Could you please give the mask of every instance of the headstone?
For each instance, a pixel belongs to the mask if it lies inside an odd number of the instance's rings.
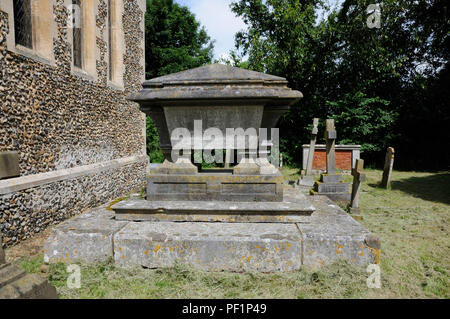
[[[328,175],[334,175],[336,170],[335,167],[335,141],[337,136],[333,119],[327,119],[326,122],[325,138],[326,140],[326,171]]]
[[[0,152],[0,179],[9,178],[20,176],[19,159],[19,153],[16,151],[2,151],[4,152]]]
[[[356,217],[360,215],[359,206],[359,200],[361,189],[361,184],[365,179],[366,175],[361,172],[363,172],[364,164],[364,160],[360,159],[359,158],[356,162],[355,166],[352,170],[353,180],[351,200],[350,207],[350,213],[355,216],[352,216],[357,219],[362,219],[359,217]]]
[[[395,154],[394,148],[390,147],[387,148],[387,149],[383,174],[381,185],[382,187],[387,188],[389,187],[391,178],[394,160],[394,152]]]
[[[2,246],[2,236],[0,232],[0,299],[57,299],[58,297],[56,290],[47,280],[35,274],[28,274],[16,266],[9,263],[6,263],[5,256]]]
[[[337,135],[333,119],[327,119],[326,124],[325,136],[326,142],[326,164],[327,172],[321,175],[320,181],[315,182],[314,187],[310,192],[313,195],[326,195],[332,200],[349,202],[351,198],[348,191],[349,183],[342,182],[342,175],[336,174],[335,163],[335,142]]]
[[[314,179],[312,175],[312,168],[314,156],[315,149],[315,145],[318,131],[318,118],[314,118],[313,121],[313,128],[311,133],[311,137],[309,150],[306,170],[305,175],[302,176],[299,180],[299,185],[312,187],[314,184]]]
[[[5,255],[4,251],[2,247],[2,237],[0,233],[0,265],[6,263]]]

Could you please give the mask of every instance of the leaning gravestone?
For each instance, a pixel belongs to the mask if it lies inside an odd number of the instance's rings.
[[[6,262],[1,240],[2,238],[0,233],[0,299],[57,299],[58,297],[56,290],[46,279],[42,278],[35,274],[28,274],[16,266]]]
[[[306,170],[305,174],[299,179],[299,185],[307,186],[312,187],[314,184],[314,179],[312,173],[312,168],[314,156],[316,139],[317,138],[318,128],[317,129],[318,123],[318,118],[314,118],[313,121],[313,128],[311,133],[311,137],[309,150]]]
[[[392,172],[394,160],[394,152],[395,154],[394,148],[390,147],[387,148],[387,149],[383,174],[381,185],[384,188],[388,188],[390,183]]]
[[[357,159],[355,166],[352,170],[353,180],[351,199],[350,208],[350,212],[356,220],[357,219],[361,219],[360,215],[359,204],[359,200],[361,189],[361,182],[365,180],[366,175],[362,173],[363,171],[364,164],[364,160],[360,159]]]
[[[350,194],[348,191],[349,183],[342,182],[342,174],[336,174],[335,161],[335,142],[337,135],[333,119],[326,119],[326,126],[325,136],[326,142],[326,168],[327,170],[325,174],[321,174],[320,180],[315,182],[314,187],[311,191],[311,195],[325,195],[333,200],[342,201],[350,201]]]

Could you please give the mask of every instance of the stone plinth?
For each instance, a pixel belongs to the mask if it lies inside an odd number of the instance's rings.
[[[304,195],[289,188],[285,190],[283,201],[279,202],[268,202],[264,201],[246,202],[216,201],[195,201],[191,200],[177,201],[151,201],[139,199],[124,200],[110,207],[115,211],[115,220],[141,221],[179,221],[226,222],[249,222],[256,223],[279,222],[307,222],[310,216],[315,209]]]
[[[280,173],[272,175],[236,175],[228,172],[218,173],[201,173],[189,175],[181,174],[159,174],[155,173],[150,175],[147,186],[147,200],[156,201],[183,200],[206,201],[243,201],[247,202],[260,201],[277,201],[281,202],[283,199],[283,178]]]
[[[342,182],[342,175],[335,175],[321,174],[320,180],[315,182],[314,187],[311,191],[311,195],[324,195],[328,197],[333,200],[340,201],[350,201],[351,195],[349,192],[349,183]]]
[[[46,243],[46,259],[51,263],[60,261],[71,263],[75,260],[90,262],[94,253],[108,241],[107,255],[98,256],[103,260],[112,257],[117,265],[123,266],[168,267],[180,262],[206,270],[223,270],[232,271],[255,270],[268,272],[273,271],[286,271],[298,269],[303,266],[321,267],[342,258],[359,266],[379,262],[380,250],[380,241],[344,211],[324,196],[314,196],[309,199],[316,209],[314,213],[300,222],[217,222],[192,221],[188,222],[158,221],[135,222],[131,221],[118,221],[111,212],[102,207],[83,214],[66,222],[65,226],[55,226],[53,234]],[[101,223],[108,224],[109,233],[104,236],[98,236]],[[68,243],[75,236],[85,236],[83,240],[74,240]],[[84,229],[80,229],[80,219],[83,219]],[[67,259],[67,255],[76,257]]]

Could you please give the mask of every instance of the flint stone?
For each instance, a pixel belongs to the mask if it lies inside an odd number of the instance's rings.
[[[54,228],[52,233],[44,244],[44,261],[48,263],[69,262],[80,260],[91,263],[104,261],[113,256],[113,235],[127,224],[127,222],[113,220],[114,215],[112,211],[108,211],[105,207],[101,207],[66,221]]]
[[[141,223],[131,222],[114,236],[114,253],[116,265],[124,267],[140,265],[149,268],[170,267],[178,263],[185,263],[201,269],[212,271],[240,271],[253,270],[266,272],[273,271],[288,271],[299,269],[301,265],[301,237],[295,224],[252,223],[219,223],[187,222],[183,223],[169,222],[149,222]]]

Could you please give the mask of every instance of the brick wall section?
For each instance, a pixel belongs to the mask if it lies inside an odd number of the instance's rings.
[[[336,154],[335,163],[337,169],[346,170],[351,170],[352,166],[352,151],[350,150],[344,151],[336,150]],[[326,170],[326,150],[315,150],[314,154],[313,165],[313,170]]]

